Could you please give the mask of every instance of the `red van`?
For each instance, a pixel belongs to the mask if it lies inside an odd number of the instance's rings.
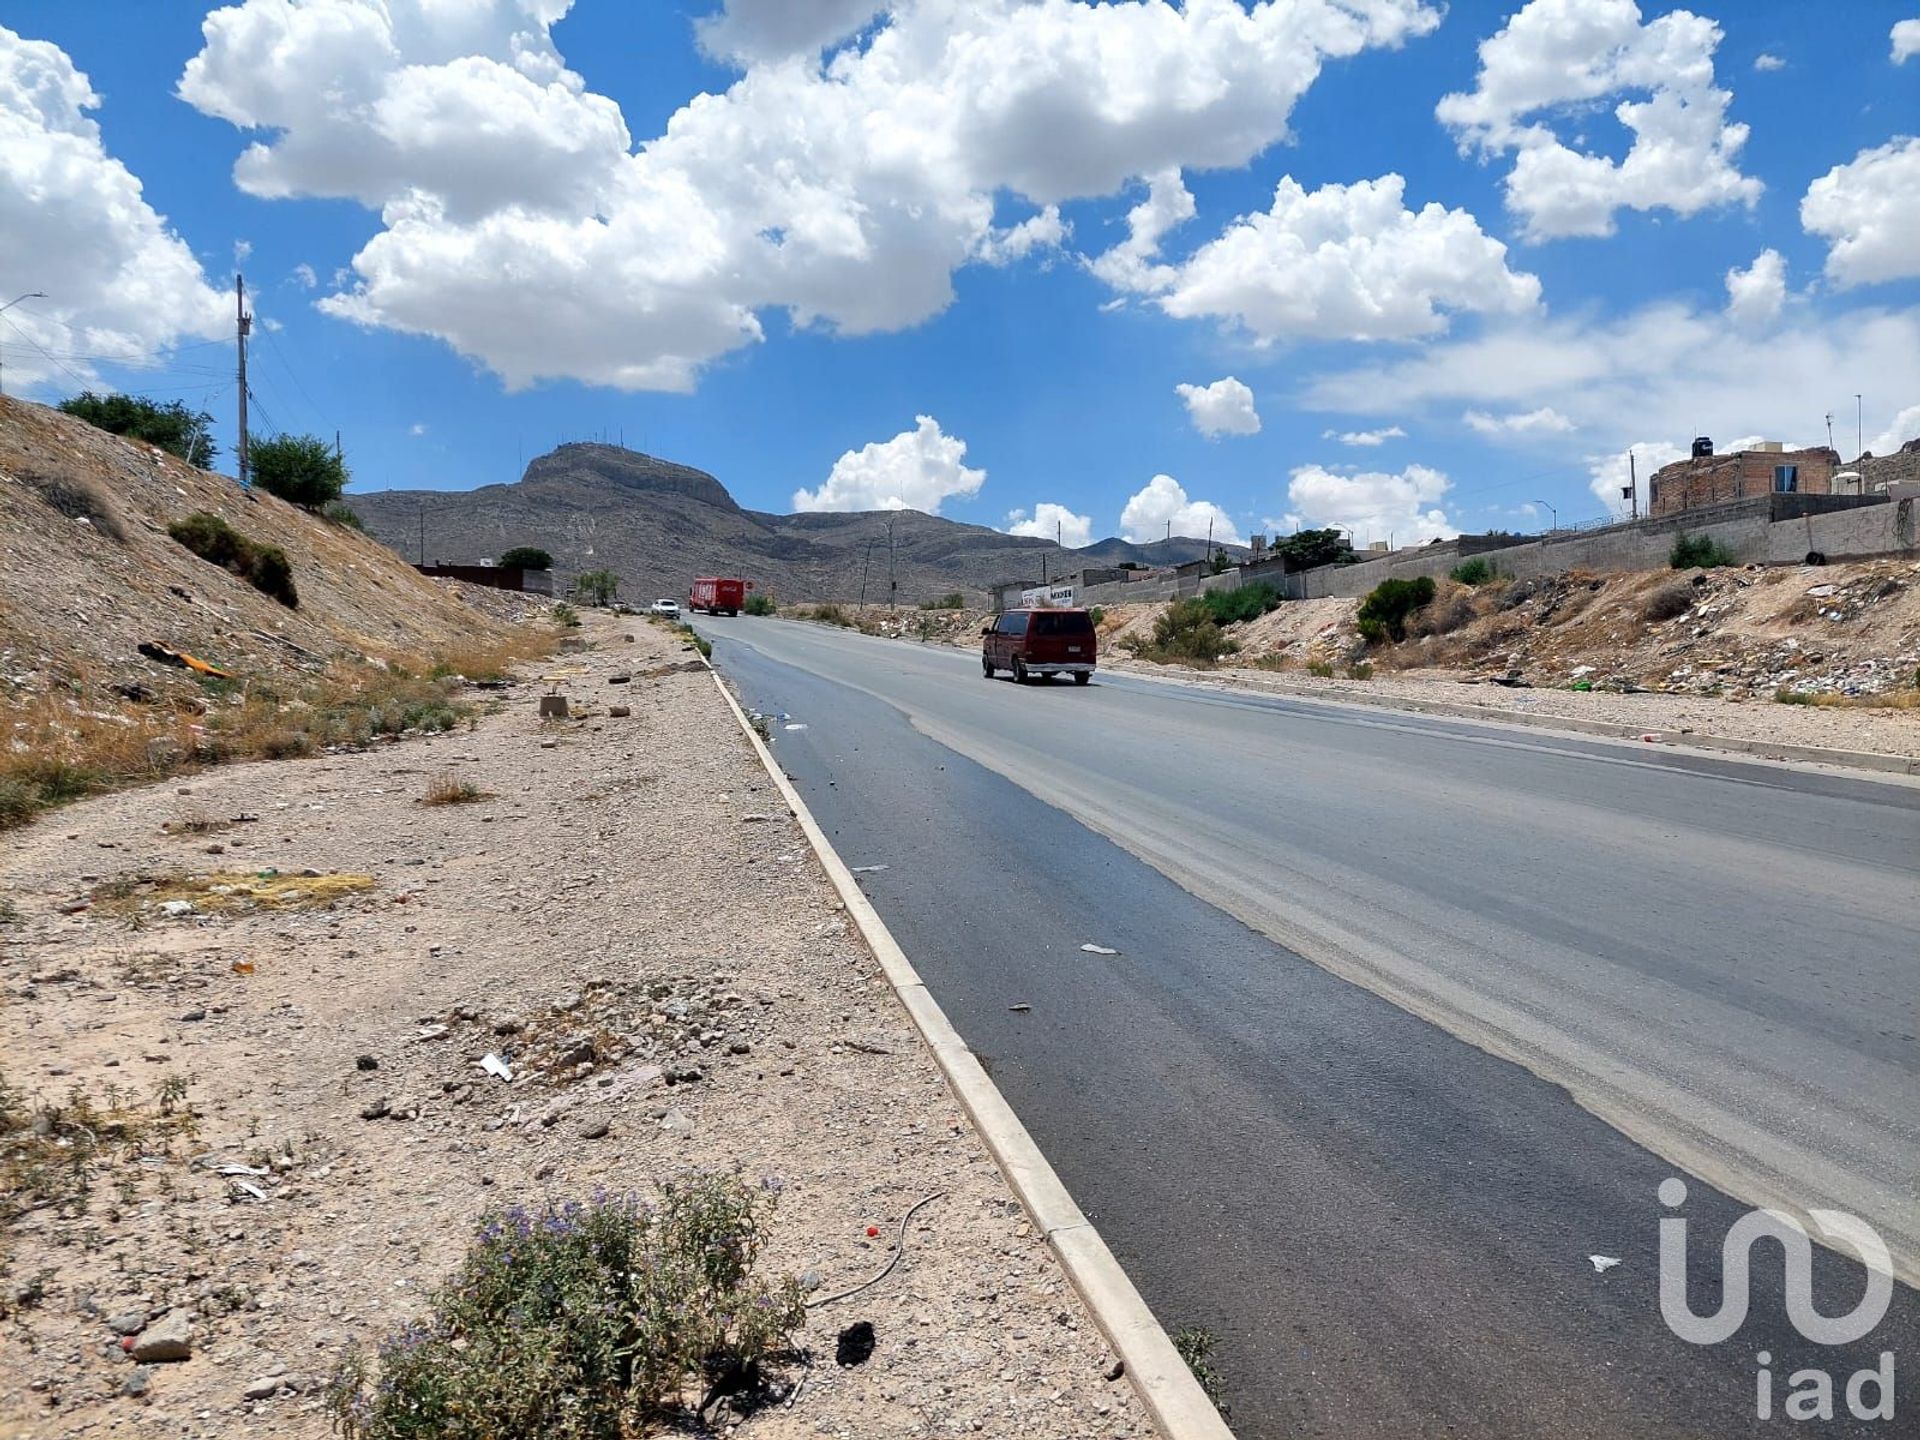
[[[1008,610],[983,629],[982,662],[984,675],[991,680],[998,670],[1011,670],[1017,682],[1058,674],[1070,674],[1078,685],[1089,684],[1097,665],[1097,636],[1090,612],[1086,609],[1042,608]]]
[[[744,603],[746,594],[755,588],[752,582],[734,578],[701,577],[693,580],[689,594],[689,610],[705,610],[713,614],[737,615]]]

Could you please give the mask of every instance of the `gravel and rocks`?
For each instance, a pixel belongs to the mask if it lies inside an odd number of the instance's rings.
[[[961,1112],[703,669],[685,669],[681,637],[646,623],[589,615],[591,650],[553,663],[472,729],[339,755],[231,766],[170,786],[86,800],[9,835],[0,881],[18,919],[0,928],[0,1050],[9,1086],[36,1101],[80,1091],[193,1121],[164,1144],[103,1154],[84,1207],[32,1209],[1,1235],[14,1276],[49,1272],[42,1300],[11,1319],[0,1381],[0,1434],[326,1437],[324,1381],[346,1351],[419,1314],[487,1208],[637,1189],[695,1169],[737,1170],[780,1189],[766,1263],[833,1294],[878,1272],[908,1208],[938,1193],[909,1223],[904,1259],[884,1282],[812,1313],[801,1340],[816,1360],[795,1402],[741,1419],[738,1436],[896,1435],[1145,1436],[1154,1432],[1103,1340]],[[203,836],[167,830],[189,812],[258,817],[225,833],[219,872],[312,873],[317,904],[235,906],[172,917],[140,899],[75,906],[76,897],[161,894],[154,877],[209,875]],[[421,807],[428,782],[451,771],[492,794],[480,803]],[[840,1333],[862,1321],[874,1328],[872,1356],[855,1368],[831,1364]],[[553,688],[571,699],[567,720],[540,720],[536,693]],[[615,719],[603,703],[613,673],[634,677],[615,692],[633,715]],[[331,894],[319,880],[351,874],[373,883]]]

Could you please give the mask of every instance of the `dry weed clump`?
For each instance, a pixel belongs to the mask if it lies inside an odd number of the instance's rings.
[[[435,777],[418,803],[425,806],[442,806],[472,803],[489,798],[490,794],[471,781],[449,771]]]

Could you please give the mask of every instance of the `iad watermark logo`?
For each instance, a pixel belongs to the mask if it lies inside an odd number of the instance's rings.
[[[1788,1317],[1800,1336],[1817,1345],[1848,1345],[1869,1335],[1883,1321],[1891,1301],[1893,1282],[1891,1254],[1872,1226],[1845,1212],[1817,1209],[1808,1212],[1822,1238],[1857,1253],[1866,1270],[1866,1288],[1859,1303],[1844,1315],[1828,1317],[1815,1308],[1813,1298],[1813,1244],[1807,1230],[1796,1218],[1772,1208],[1747,1212],[1729,1229],[1722,1246],[1722,1295],[1719,1309],[1710,1315],[1695,1315],[1687,1301],[1688,1223],[1683,1215],[1664,1216],[1659,1223],[1659,1293],[1662,1316],[1671,1331],[1689,1343],[1702,1346],[1722,1343],[1737,1332],[1748,1316],[1751,1251],[1756,1240],[1776,1239],[1784,1252],[1784,1289]],[[1847,1411],[1858,1420],[1892,1420],[1895,1406],[1895,1356],[1882,1350],[1876,1366],[1857,1370],[1844,1380],[1843,1397]],[[1835,1374],[1824,1369],[1804,1368],[1789,1375],[1783,1413],[1792,1420],[1831,1420],[1835,1413]],[[1763,1421],[1774,1416],[1775,1387],[1769,1352],[1757,1353],[1756,1412]],[[1688,1188],[1679,1178],[1668,1178],[1657,1188],[1661,1204],[1676,1212],[1685,1202]]]

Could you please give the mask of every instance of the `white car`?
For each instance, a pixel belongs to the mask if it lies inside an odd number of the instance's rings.
[[[681,612],[681,608],[676,601],[669,598],[659,598],[654,601],[649,608],[649,613],[654,615],[677,618]]]

